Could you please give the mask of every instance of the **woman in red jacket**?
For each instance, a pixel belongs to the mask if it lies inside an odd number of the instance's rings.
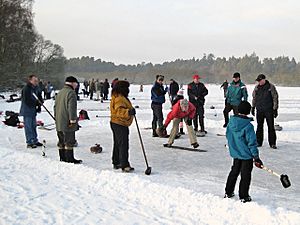
[[[167,144],[164,144],[164,147],[170,147],[174,142],[178,129],[179,124],[182,118],[183,118],[186,124],[189,137],[191,145],[196,149],[199,145],[197,142],[196,136],[193,129],[192,124],[192,120],[195,116],[196,110],[195,106],[186,99],[181,99],[183,100],[178,101],[173,107],[171,112],[169,113],[165,122],[164,125],[163,129],[166,129],[172,119],[173,121],[173,127]]]

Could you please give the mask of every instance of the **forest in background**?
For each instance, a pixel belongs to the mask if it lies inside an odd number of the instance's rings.
[[[15,89],[22,87],[25,83],[28,75],[35,74],[41,79],[45,81],[50,81],[57,89],[61,87],[66,76],[73,75],[81,80],[93,78],[102,80],[108,78],[111,82],[114,78],[127,79],[132,83],[141,84],[149,84],[153,82],[157,74],[161,74],[165,76],[167,81],[172,78],[183,84],[190,82],[193,74],[198,73],[202,78],[203,82],[208,83],[221,83],[226,79],[231,80],[231,77],[234,72],[241,72],[242,80],[248,83],[254,83],[256,76],[261,73],[265,74],[269,80],[278,85],[293,86],[300,86],[300,63],[293,58],[286,56],[281,56],[274,58],[267,58],[261,59],[254,53],[240,57],[215,57],[212,53],[189,59],[177,59],[173,61],[164,62],[160,64],[153,64],[150,62],[144,62],[134,65],[119,65],[89,56],[85,56],[66,59],[64,52],[62,47],[44,38],[36,29],[34,25],[32,8],[34,0],[0,0],[0,91]]]
[[[37,74],[39,78],[52,82],[59,87],[64,79],[65,71],[66,59],[63,54],[63,48],[60,46],[51,42],[50,40],[46,40],[35,28],[33,20],[33,14],[32,9],[34,0],[0,0],[0,91],[3,91],[22,87],[25,83],[27,77],[31,74]]]
[[[145,62],[135,65],[117,65],[112,62],[107,62],[100,59],[95,59],[94,57],[84,56],[80,58],[71,58],[67,60],[65,69],[66,73],[80,77],[90,79],[90,78],[101,79],[107,78],[110,80],[117,77],[121,80],[125,78],[132,83],[141,84],[148,84],[153,83],[156,74],[161,74],[165,76],[167,81],[172,78],[183,84],[190,82],[193,74],[198,73],[202,78],[203,82],[208,83],[221,83],[226,79],[231,80],[233,72],[240,72],[243,81],[247,83],[254,83],[258,74],[262,73],[266,75],[269,80],[278,85],[293,86],[300,86],[300,65],[294,58],[290,58],[286,56],[282,56],[274,58],[267,58],[261,59],[254,53],[237,58],[233,56],[228,58],[222,57],[216,57],[212,54],[204,54],[202,58],[194,58],[185,60],[181,59],[160,64],[145,63]]]

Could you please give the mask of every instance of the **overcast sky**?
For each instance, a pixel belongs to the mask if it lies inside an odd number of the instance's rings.
[[[200,58],[206,53],[212,53],[216,56],[241,56],[247,53],[250,54],[255,51],[259,57],[294,56],[298,62],[300,58],[300,1],[293,0],[182,0],[53,0],[35,0],[34,6],[35,18],[35,24],[39,32],[52,41],[61,45],[64,49],[67,57],[75,57],[87,55],[121,64],[135,64],[143,61],[157,63],[174,60],[178,58],[188,59],[193,57]]]

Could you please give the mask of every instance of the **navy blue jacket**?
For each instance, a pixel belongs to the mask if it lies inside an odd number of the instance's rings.
[[[235,115],[230,117],[229,123],[227,127],[226,133],[226,137],[228,141],[228,143],[230,154],[232,158],[237,159],[248,160],[254,158],[258,158],[259,156],[257,145],[256,135],[254,129],[253,125],[251,124],[252,118],[249,118],[245,116]]]
[[[155,82],[151,90],[151,97],[152,103],[161,104],[165,103],[165,95],[167,91],[165,90],[164,89],[163,85],[162,85],[157,82]]]
[[[22,90],[21,102],[20,115],[21,116],[25,116],[29,117],[36,116],[38,103],[33,94],[34,93],[37,95],[40,100],[42,99],[41,94],[38,87],[34,87],[31,83],[27,83]]]

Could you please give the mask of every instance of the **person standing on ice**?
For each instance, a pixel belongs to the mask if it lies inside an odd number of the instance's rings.
[[[163,116],[162,107],[163,103],[165,103],[165,94],[167,93],[168,89],[166,86],[165,90],[163,86],[164,76],[160,75],[156,75],[156,80],[151,90],[151,98],[152,102],[151,104],[151,108],[153,112],[152,128],[153,130],[153,137],[158,137],[158,134],[156,133],[157,123],[159,128],[163,128],[163,120],[164,120]],[[163,134],[163,137],[167,135],[165,134],[167,133]]]
[[[108,80],[109,79],[105,79],[104,83],[103,84],[103,96],[104,94],[103,100],[108,100],[109,86],[110,86]]]
[[[198,118],[199,116],[200,131],[198,134],[201,136],[205,136],[206,132],[207,133],[204,127],[204,111],[205,97],[208,93],[208,91],[204,84],[199,81],[200,77],[198,74],[194,74],[196,75],[193,75],[193,82],[189,83],[188,86],[188,91],[189,101],[194,105],[196,109],[196,113],[194,119],[193,118],[194,128],[195,132],[198,132]]]
[[[74,151],[73,149],[75,141],[75,131],[78,130],[77,111],[77,97],[75,92],[78,82],[76,78],[72,76],[66,78],[64,87],[60,90],[55,99],[54,111],[54,115],[56,120],[56,128],[57,132],[60,161],[71,163],[78,164],[82,163],[82,160],[78,160],[74,158]]]
[[[250,122],[254,120],[246,115],[249,115],[251,110],[251,104],[246,101],[242,101],[238,106],[238,115],[231,116],[226,132],[226,136],[228,143],[230,155],[233,159],[233,164],[230,172],[227,179],[225,190],[225,194],[224,198],[232,198],[234,195],[234,191],[236,182],[240,173],[241,177],[239,188],[239,197],[242,202],[249,202],[252,200],[249,194],[249,189],[251,181],[251,174],[253,167],[253,161],[255,162],[255,166],[261,169],[263,164],[259,157],[259,153],[258,151],[256,137],[253,125]]]
[[[43,102],[43,100],[40,92],[38,86],[38,79],[36,75],[31,75],[28,77],[28,81],[27,83],[22,90],[21,101],[20,116],[23,116],[24,124],[24,128],[27,146],[27,148],[34,148],[42,146],[42,143],[39,142],[38,139],[36,127],[37,127],[36,120],[37,112],[41,112],[41,106],[34,96],[33,94],[36,94],[41,102]]]
[[[173,120],[173,125],[168,142],[169,143],[162,145],[165,147],[169,147],[173,144],[178,131],[179,124],[182,118],[185,121],[191,145],[196,149],[199,145],[197,142],[196,136],[192,126],[192,119],[194,118],[196,111],[196,109],[192,103],[191,103],[186,99],[181,99],[183,100],[179,100],[172,108],[172,111],[169,113],[165,122],[162,129],[161,128],[160,132],[163,132],[167,127],[172,120]]]
[[[111,115],[111,119],[110,123],[113,134],[113,144],[112,163],[114,169],[119,169],[121,168],[123,172],[131,172],[135,169],[130,166],[129,159],[129,127],[132,123],[134,115],[135,117],[136,112],[128,98],[129,90],[129,82],[120,80],[115,83],[112,90],[110,106]]]
[[[227,88],[228,90],[228,85],[229,85],[227,80],[226,79],[220,87],[221,88],[223,88],[224,94],[224,98],[226,98]]]
[[[177,82],[173,79],[170,79],[169,91],[170,99],[171,97],[171,101],[172,103],[174,99],[177,95],[178,90],[179,92],[179,86]]]
[[[226,95],[225,103],[225,107],[223,111],[225,122],[223,126],[225,128],[227,127],[229,120],[229,113],[232,109],[235,115],[239,114],[238,113],[238,106],[242,100],[247,101],[248,95],[247,90],[245,84],[241,81],[240,77],[240,73],[237,72],[233,74],[233,80],[228,88]]]
[[[255,107],[257,111],[256,115],[257,127],[256,135],[259,148],[263,143],[263,138],[264,120],[265,118],[267,123],[268,129],[268,136],[269,146],[274,149],[277,149],[276,142],[276,134],[274,120],[278,115],[278,93],[274,85],[269,82],[266,78],[264,74],[260,74],[257,78],[258,85],[254,89],[252,96],[253,96],[252,105],[252,109],[251,111],[253,116],[255,116]]]

